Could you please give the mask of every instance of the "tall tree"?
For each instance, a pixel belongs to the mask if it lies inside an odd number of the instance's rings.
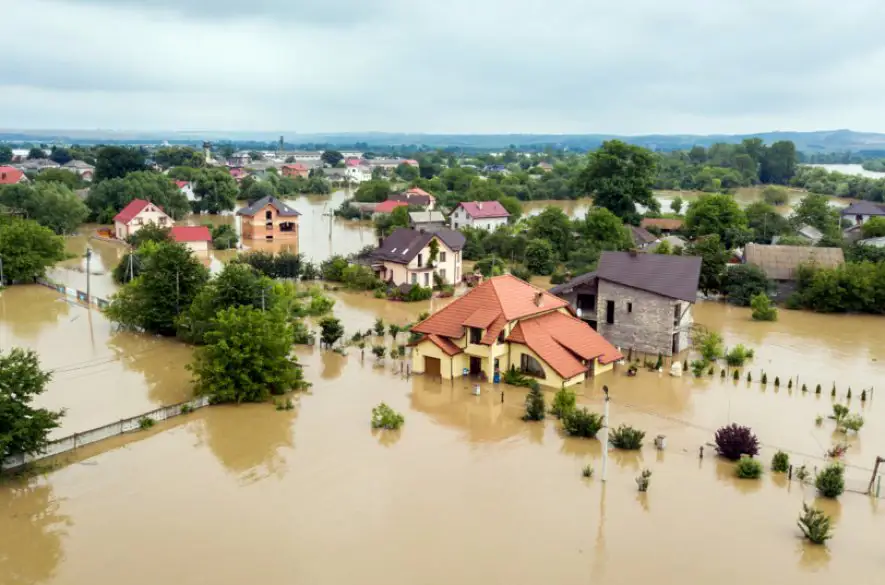
[[[5,164],[11,162],[13,157],[13,152],[11,148],[7,145],[0,145],[0,164]]]
[[[198,210],[214,214],[235,209],[238,192],[237,184],[226,169],[216,168],[209,168],[202,171],[198,177],[194,193],[197,198],[197,204]]]
[[[171,146],[169,147],[161,147],[154,152],[154,159],[157,164],[164,168],[175,167],[181,167],[200,168],[205,166],[205,157],[203,153],[191,147]]]
[[[629,230],[617,216],[607,209],[603,208],[593,207],[588,212],[584,219],[575,221],[576,228],[584,238],[584,243],[593,242],[600,249],[613,251],[629,249],[633,246],[632,238]]]
[[[816,228],[826,235],[836,237],[839,233],[839,218],[838,211],[830,207],[828,196],[816,193],[807,193],[794,209],[790,220],[795,228],[799,228],[806,224]]]
[[[343,155],[339,151],[335,150],[325,150],[321,155],[321,160],[332,167],[336,166],[340,162],[344,159]]]
[[[145,154],[139,149],[134,147],[114,146],[103,146],[97,152],[94,177],[96,182],[117,178],[121,178],[135,171],[143,171],[145,167]]]
[[[68,149],[61,147],[53,146],[49,155],[49,159],[61,165],[63,165],[73,160],[73,157]]]
[[[716,233],[728,249],[742,245],[748,241],[752,235],[748,229],[746,216],[732,196],[727,194],[706,194],[691,202],[685,216],[685,224],[688,231],[693,237],[697,237]]]
[[[190,211],[190,205],[187,198],[167,176],[153,171],[138,171],[129,173],[126,177],[106,180],[92,187],[87,197],[86,202],[92,219],[101,223],[111,223],[115,215],[134,199],[138,198],[147,200],[159,206],[174,219],[180,219]]]
[[[52,374],[41,369],[36,351],[19,348],[13,348],[7,353],[0,352],[0,461],[12,455],[41,453],[48,443],[49,432],[58,427],[64,412],[32,407],[33,399],[44,392]]]
[[[615,140],[605,141],[600,149],[589,154],[587,167],[577,176],[576,186],[594,197],[594,205],[608,209],[616,215],[629,223],[638,224],[640,218],[636,208],[637,203],[657,212],[659,206],[653,196],[652,189],[656,172],[654,155],[647,149]]]
[[[571,221],[561,208],[549,206],[545,208],[541,213],[528,219],[530,238],[547,240],[551,243],[558,258],[563,259],[567,257],[568,253],[574,246],[573,227]]]
[[[27,157],[29,160],[38,159],[43,159],[47,158],[46,154],[42,148],[32,147],[29,151]]]
[[[764,183],[768,183],[787,184],[794,175],[796,170],[796,153],[795,144],[791,141],[779,141],[774,143],[769,147],[765,149],[764,154],[760,162],[760,180]]]
[[[48,267],[65,258],[64,240],[49,229],[40,225],[34,221],[11,217],[0,217],[0,258],[3,264],[4,282],[27,282],[43,276]]]
[[[787,235],[790,231],[789,221],[782,215],[771,205],[762,201],[758,201],[751,204],[744,210],[748,221],[748,227],[754,232],[753,241],[759,243],[766,244],[770,244],[774,236]]]
[[[699,283],[700,289],[706,294],[720,290],[722,286],[722,281],[730,254],[716,233],[699,239],[688,245],[687,255],[702,257],[702,262]]]
[[[381,202],[386,200],[391,193],[390,183],[387,181],[373,181],[375,180],[362,183],[357,190],[354,196],[354,200],[361,202]]]
[[[146,259],[140,276],[122,287],[107,309],[107,317],[125,327],[167,336],[175,335],[176,330],[175,323],[178,318],[189,306],[208,280],[208,271],[184,245],[172,242],[165,242],[157,245],[157,250]]]
[[[82,181],[79,175],[75,172],[60,168],[49,168],[40,172],[35,178],[35,183],[48,183],[53,182],[60,183],[73,190],[78,189],[83,185]]]
[[[33,189],[36,208],[31,215],[38,223],[51,229],[57,234],[65,235],[74,233],[81,223],[85,220],[89,213],[88,207],[71,189],[60,183],[52,182],[48,183],[36,183]]]

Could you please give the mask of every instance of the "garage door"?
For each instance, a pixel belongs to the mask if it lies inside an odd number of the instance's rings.
[[[425,375],[439,377],[441,376],[441,360],[438,358],[429,357],[425,356],[424,359],[424,370]]]

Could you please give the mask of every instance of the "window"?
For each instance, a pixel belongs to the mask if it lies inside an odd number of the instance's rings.
[[[533,356],[526,354],[522,354],[520,360],[520,368],[523,373],[539,378],[544,379],[546,376],[545,372],[542,366]]]
[[[677,303],[674,307],[674,326],[678,326],[681,318],[681,305]]]
[[[417,284],[417,274],[413,273],[411,275],[411,284]]]
[[[628,302],[627,305],[627,311],[628,313],[632,313],[632,311],[633,307],[632,302]]]
[[[417,265],[420,269],[423,265],[423,255],[419,253],[417,259]]]
[[[482,337],[482,329],[473,327],[471,327],[470,330],[470,340],[469,340],[471,344],[480,344]]]
[[[165,217],[161,217],[158,219],[159,225],[165,225],[166,223],[167,218]]]
[[[442,263],[446,261],[446,252],[444,251],[440,251],[439,254],[439,262]]]
[[[430,274],[429,272],[425,272],[424,275],[424,286],[427,287],[429,286],[429,282]]]
[[[441,268],[438,272],[440,278],[443,283],[446,283],[446,270]]]
[[[609,324],[614,324],[615,320],[614,321],[615,311],[615,301],[606,301],[606,322]]]
[[[504,343],[505,341],[505,331],[506,330],[502,329],[499,334],[497,339],[499,344],[500,343]]]

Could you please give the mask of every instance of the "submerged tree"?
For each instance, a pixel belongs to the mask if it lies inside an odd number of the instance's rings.
[[[832,537],[831,520],[823,511],[803,503],[803,512],[798,521],[798,524],[805,538],[815,544],[824,544]]]
[[[546,409],[543,395],[539,384],[533,381],[530,387],[530,390],[526,398],[525,405],[525,414],[523,419],[529,421],[539,421],[544,419]]]

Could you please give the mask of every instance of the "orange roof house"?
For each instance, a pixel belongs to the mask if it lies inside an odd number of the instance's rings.
[[[588,325],[574,316],[566,301],[510,275],[503,275],[485,281],[467,294],[413,327],[411,331],[424,335],[413,344],[412,363],[413,372],[448,379],[468,374],[491,379],[496,371],[503,372],[511,367],[537,379],[543,385],[557,387],[573,385],[595,375],[611,370],[615,362],[623,358],[621,353]]]

